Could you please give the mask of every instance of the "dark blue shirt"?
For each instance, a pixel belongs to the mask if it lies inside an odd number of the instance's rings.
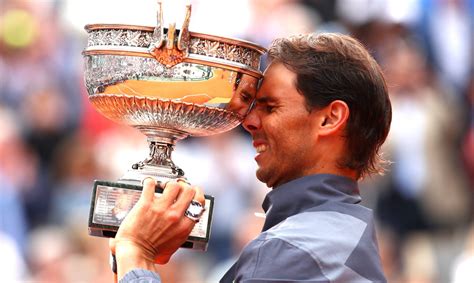
[[[360,195],[356,181],[344,177],[326,174],[320,174],[300,178],[275,188],[266,196],[263,205],[266,217],[262,233],[245,247],[237,261],[221,280],[222,282],[386,282],[382,269],[376,239],[372,211],[360,205]],[[121,282],[139,282],[137,277],[129,272]],[[160,282],[157,275],[154,281],[147,277],[148,282]]]
[[[245,247],[238,260],[222,279],[221,282],[372,282],[386,282],[382,269],[376,239],[372,211],[359,204],[361,199],[356,181],[344,177],[326,174],[308,176],[294,180],[275,188],[266,196],[263,207],[266,212],[266,218],[262,233]]]

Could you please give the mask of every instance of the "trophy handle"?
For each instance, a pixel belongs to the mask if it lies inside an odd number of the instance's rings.
[[[178,39],[176,41],[176,23],[170,23],[165,39],[164,32],[164,26],[162,8],[162,4],[160,0],[158,3],[157,24],[152,35],[152,40],[148,48],[148,52],[159,62],[169,68],[170,68],[184,61],[184,60],[188,55],[188,49],[190,40],[189,25],[191,13],[191,5],[186,5],[186,16],[182,28],[179,33]],[[165,48],[162,47],[166,40]],[[174,42],[177,41],[177,44]]]
[[[189,27],[191,12],[191,5],[187,5],[186,8],[186,16],[179,34],[177,48],[182,51],[187,51],[189,44],[190,40]]]
[[[152,35],[152,42],[149,48],[151,53],[154,49],[160,48],[163,44],[164,40],[163,35],[164,37],[163,15],[162,10],[162,5],[161,1],[158,1],[157,16],[157,24]]]

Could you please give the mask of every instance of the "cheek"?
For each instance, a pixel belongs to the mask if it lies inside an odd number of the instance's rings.
[[[314,145],[312,138],[312,134],[310,130],[306,127],[296,124],[288,124],[283,126],[285,130],[280,132],[278,137],[275,138],[275,142],[277,143],[277,150],[276,154],[281,161],[282,162],[289,163],[298,162],[302,159],[308,158],[312,154],[310,154],[313,149]]]
[[[276,155],[279,156],[284,156],[287,158],[302,148],[306,147],[306,144],[310,142],[310,134],[311,136],[310,128],[306,125],[304,120],[299,117],[292,117],[284,119],[270,119],[273,117],[266,117],[266,119],[262,119],[262,126],[269,142],[274,144],[274,149],[277,150]]]
[[[295,139],[294,134],[290,131],[286,131],[281,133],[281,135],[275,140],[276,144],[274,148],[274,158],[278,161],[276,166],[281,167],[286,167],[293,163],[298,157],[300,153],[300,145],[297,139]]]

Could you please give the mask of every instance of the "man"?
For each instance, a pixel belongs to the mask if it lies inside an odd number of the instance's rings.
[[[269,49],[270,64],[266,71],[253,108],[244,121],[243,126],[251,134],[257,153],[255,159],[258,165],[257,178],[274,189],[266,196],[263,206],[266,216],[262,233],[245,247],[238,260],[224,276],[221,282],[297,282],[350,282],[385,281],[381,266],[375,235],[372,211],[357,204],[361,201],[356,181],[367,175],[381,171],[379,150],[388,133],[391,120],[391,107],[381,69],[360,43],[348,36],[336,34],[312,34],[276,40]],[[181,208],[172,212],[175,218],[173,226],[151,213],[144,215],[136,213],[126,218],[111,246],[117,257],[119,276],[125,282],[133,282],[134,278],[159,278],[153,271],[153,260],[158,257],[158,262],[165,262],[185,239],[193,225],[183,214],[192,197],[203,202],[201,189],[182,184],[171,183],[165,190],[178,191],[176,200],[168,199],[168,203]],[[169,241],[154,238],[145,227],[138,231],[128,228],[144,217],[164,222],[154,228],[159,235],[167,235]],[[146,180],[144,194],[153,187],[153,182]],[[141,263],[123,264],[133,258],[142,259]],[[164,207],[156,206],[156,210],[162,212]],[[125,251],[128,244],[130,252]]]

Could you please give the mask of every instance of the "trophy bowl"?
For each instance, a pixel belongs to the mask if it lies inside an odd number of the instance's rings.
[[[240,124],[249,110],[256,94],[258,82],[262,76],[260,69],[260,58],[265,51],[262,47],[246,41],[192,32],[188,30],[192,6],[186,6],[186,16],[181,29],[176,29],[174,23],[164,29],[161,4],[158,4],[157,27],[115,24],[92,24],[85,27],[88,34],[87,46],[83,52],[85,63],[85,82],[90,102],[99,113],[115,122],[131,126],[141,131],[147,138],[149,145],[149,156],[133,165],[117,182],[95,181],[91,206],[91,214],[89,218],[89,231],[92,236],[114,236],[122,220],[114,218],[111,208],[118,202],[124,203],[123,199],[128,197],[132,204],[138,200],[141,181],[150,176],[162,182],[185,177],[183,171],[171,160],[171,154],[177,141],[190,136],[208,136],[228,131]],[[206,196],[206,214],[207,219],[198,223],[202,231],[196,238],[208,240],[210,220],[212,215],[213,197]]]

